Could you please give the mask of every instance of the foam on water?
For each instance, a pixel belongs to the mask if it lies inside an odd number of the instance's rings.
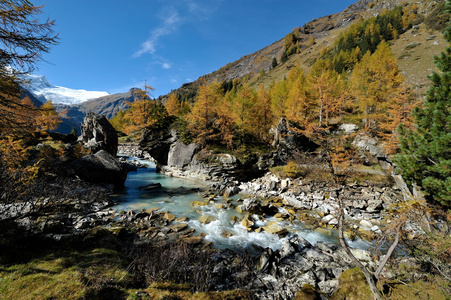
[[[206,190],[207,186],[201,186],[197,183],[186,180],[165,176],[156,172],[154,164],[143,160],[139,162],[148,164],[150,167],[129,173],[123,190],[114,197],[120,203],[116,206],[117,210],[131,209],[136,210],[154,208],[164,211],[169,211],[178,217],[189,217],[187,224],[198,232],[206,234],[205,238],[219,248],[242,249],[252,250],[254,245],[265,248],[269,247],[274,250],[280,249],[284,238],[264,231],[258,233],[249,230],[240,223],[232,223],[232,216],[243,217],[234,209],[220,207],[219,204],[224,204],[222,197],[218,197],[212,202],[205,206],[194,208],[190,204],[197,200],[206,201],[202,197],[203,192],[193,192],[193,189],[200,188]],[[292,222],[286,221],[280,221],[273,217],[262,220],[258,215],[251,215],[252,220],[257,227],[265,226],[269,222],[277,221],[282,227],[287,228],[290,233],[298,234],[313,244],[319,241],[324,241],[339,244],[337,231],[331,229],[307,230],[302,222],[296,221]],[[163,188],[150,191],[139,190],[139,186],[146,185],[152,182],[160,182]],[[348,241],[351,247],[355,248],[368,249],[370,244],[360,240]],[[199,221],[200,217],[205,215],[213,217],[214,221],[204,224]],[[280,208],[279,212],[286,212],[285,208]],[[235,205],[239,204],[234,200]]]

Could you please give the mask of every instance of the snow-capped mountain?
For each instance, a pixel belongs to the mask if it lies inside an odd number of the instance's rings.
[[[93,99],[108,95],[110,94],[106,92],[96,91],[90,91],[73,89],[57,86],[50,83],[45,76],[33,75],[26,75],[24,79],[27,82],[23,84],[23,87],[31,92],[40,100],[44,102],[49,100],[56,104],[60,104],[71,105],[77,104]]]

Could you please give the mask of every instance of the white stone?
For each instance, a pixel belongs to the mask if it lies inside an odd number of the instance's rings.
[[[332,215],[327,215],[323,217],[321,221],[324,223],[328,224],[328,223],[334,219],[336,218]]]
[[[370,262],[371,260],[371,256],[368,250],[367,252],[366,250],[353,248],[351,251],[356,258],[360,261]]]
[[[286,178],[288,179],[281,180],[281,187],[282,189],[287,188],[290,186],[290,179]]]
[[[340,125],[339,129],[343,131],[348,134],[356,132],[358,130],[358,126],[354,124],[343,124],[341,125]]]
[[[360,222],[360,226],[366,228],[370,229],[371,228],[373,227],[373,224],[370,222],[366,220],[361,220]]]

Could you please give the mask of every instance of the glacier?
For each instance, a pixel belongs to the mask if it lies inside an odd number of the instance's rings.
[[[81,89],[72,89],[64,87],[54,85],[49,82],[45,76],[41,75],[31,75],[29,74],[24,76],[24,82],[22,85],[23,87],[35,95],[41,102],[45,102],[48,100],[52,101],[52,103],[57,104],[72,105],[79,104],[86,101],[109,95],[109,92],[97,91],[89,91]]]

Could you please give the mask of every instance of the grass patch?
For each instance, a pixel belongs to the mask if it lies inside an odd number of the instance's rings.
[[[376,185],[385,184],[390,185],[394,184],[393,180],[390,175],[382,174],[373,174],[367,173],[353,172],[352,174],[347,181],[349,183],[353,183],[371,185]]]
[[[80,252],[53,254],[21,264],[16,264],[6,267],[0,267],[0,298],[5,299],[77,299],[87,297],[94,297],[100,293],[104,293],[106,289],[115,290],[121,293],[121,289],[127,287],[131,282],[132,277],[127,271],[127,266],[126,261],[121,254],[113,250],[103,249],[94,249],[94,250],[81,253]]]
[[[298,166],[295,162],[291,161],[286,164],[288,165],[278,166],[270,168],[270,172],[276,176],[281,179],[288,178],[286,177],[293,179],[306,176],[309,172],[308,172],[307,168],[302,167]]]
[[[398,281],[397,282],[393,281],[387,284],[391,287],[390,288],[386,299],[395,300],[407,299],[412,300],[420,300],[425,299],[444,300],[451,299],[451,295],[445,290],[450,288],[450,283],[442,279],[432,277],[427,280],[422,279],[415,282],[406,283]]]
[[[446,27],[450,20],[450,15],[446,12],[446,8],[445,1],[443,1],[438,4],[437,5],[433,10],[424,20],[424,22],[428,28],[429,29],[440,31],[444,31]]]
[[[344,299],[349,300],[373,300],[374,298],[370,289],[367,283],[364,274],[357,268],[344,271],[339,278],[339,287],[338,291],[334,294],[332,299],[336,300],[340,300]]]
[[[41,143],[45,145],[49,146],[57,150],[62,149],[65,147],[65,143],[51,139],[46,139],[41,142]]]
[[[140,299],[145,300],[149,299],[164,300],[236,300],[255,299],[253,292],[241,290],[237,290],[217,292],[200,292],[192,294],[192,293],[184,289],[183,286],[180,288],[171,283],[160,283],[156,284],[152,284],[149,288],[145,290],[145,294],[139,297],[133,296],[129,297],[128,299]],[[168,287],[164,287],[165,284]]]

